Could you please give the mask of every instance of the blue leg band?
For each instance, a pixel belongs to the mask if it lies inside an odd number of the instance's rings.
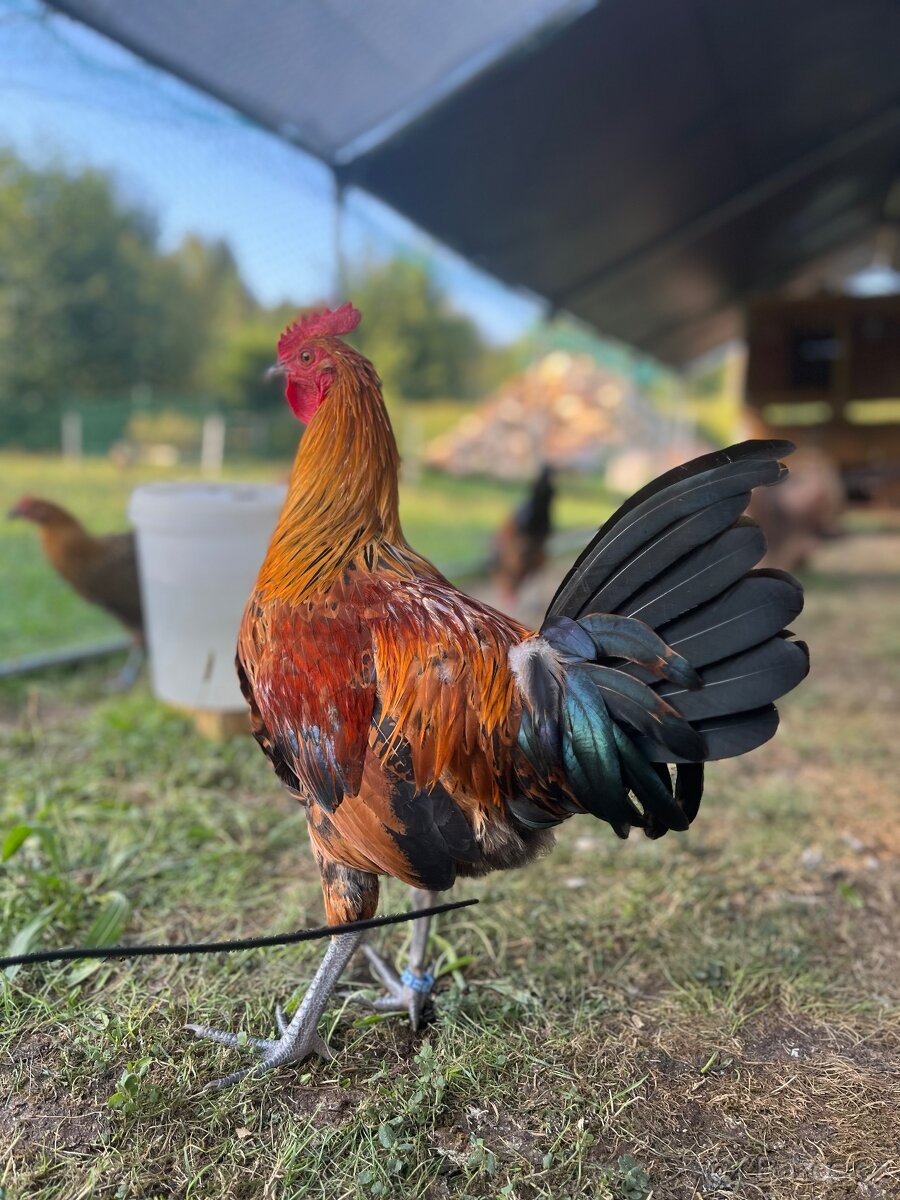
[[[434,983],[434,978],[430,973],[426,972],[420,976],[416,975],[407,967],[403,971],[401,978],[401,982],[406,986],[419,993],[426,993],[430,991]]]

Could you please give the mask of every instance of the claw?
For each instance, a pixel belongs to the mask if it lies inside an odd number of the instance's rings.
[[[391,965],[368,943],[364,943],[362,949],[374,973],[393,996],[399,998],[402,994],[402,985],[399,977]]]

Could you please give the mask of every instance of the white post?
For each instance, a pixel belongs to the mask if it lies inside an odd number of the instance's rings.
[[[78,460],[82,457],[83,443],[83,422],[81,412],[70,410],[62,413],[61,424],[61,440],[63,457],[71,459]]]
[[[220,414],[210,414],[204,418],[202,429],[201,460],[201,470],[205,474],[217,475],[221,473],[224,457],[226,426],[225,418]]]

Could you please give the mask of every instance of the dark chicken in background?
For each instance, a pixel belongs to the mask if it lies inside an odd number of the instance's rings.
[[[763,530],[768,545],[764,565],[790,570],[804,568],[823,542],[840,534],[841,521],[846,505],[846,494],[840,474],[830,457],[815,447],[800,447],[792,458],[790,475],[783,486],[773,491],[766,490],[755,493],[748,512]]]
[[[606,821],[624,839],[634,827],[653,837],[688,828],[701,802],[704,762],[746,753],[773,736],[779,720],[773,703],[808,674],[807,649],[784,628],[802,608],[802,589],[788,574],[753,570],[766,550],[760,529],[743,515],[754,487],[777,484],[790,443],[753,440],[694,460],[645,486],[604,524],[561,583],[538,633],[459,591],[407,543],[398,520],[398,452],[373,366],[339,337],[355,328],[360,315],[349,305],[300,320],[279,339],[278,356],[290,408],[307,427],[294,464],[285,504],[244,616],[239,637],[238,669],[256,737],[283,783],[305,809],[330,924],[368,917],[377,909],[380,874],[399,878],[417,890],[420,904],[461,877],[522,865],[551,847],[555,825],[583,812]],[[220,1086],[326,1049],[317,1023],[361,934],[335,936],[302,1002],[290,1021],[277,1007],[278,1035],[251,1040],[196,1024],[187,1028],[228,1046],[255,1048],[261,1061],[216,1082]],[[433,980],[425,965],[425,919],[417,923],[410,963],[401,977],[370,949],[368,955],[388,991],[378,1007],[408,1010],[414,1025]]]
[[[98,536],[92,536],[71,513],[49,500],[24,495],[9,512],[8,517],[30,520],[39,527],[43,551],[49,563],[68,584],[87,601],[105,610],[123,625],[132,638],[133,648],[114,686],[123,689],[133,686],[145,657],[140,587],[134,533],[128,532]]]
[[[552,509],[555,492],[552,467],[545,465],[533,483],[528,495],[498,530],[493,540],[490,573],[504,600],[510,603],[516,598],[522,585],[541,570],[546,561],[546,545],[552,531]]]

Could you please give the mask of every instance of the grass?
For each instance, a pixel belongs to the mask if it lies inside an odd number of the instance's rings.
[[[336,999],[326,1016],[337,1056],[207,1096],[201,1084],[233,1067],[233,1053],[192,1040],[181,1028],[190,1020],[269,1034],[274,1000],[298,1001],[322,951],[315,945],[183,961],[168,959],[19,970],[0,991],[0,1078],[9,1102],[0,1114],[0,1182],[9,1200],[75,1200],[82,1197],[403,1198],[666,1200],[845,1197],[886,1200],[900,1192],[896,1140],[900,1047],[900,838],[893,757],[900,676],[900,535],[881,532],[833,543],[820,556],[799,630],[813,644],[814,674],[787,703],[778,739],[746,760],[713,766],[701,815],[690,835],[621,843],[586,817],[564,827],[555,853],[523,872],[499,874],[457,889],[483,899],[479,908],[441,918],[435,943],[443,965],[434,1021],[415,1037],[398,1017],[372,1022],[358,998],[372,984],[361,962],[348,971],[353,997]],[[3,874],[0,878],[0,944],[51,946],[94,939],[171,940],[248,935],[321,922],[321,900],[302,820],[249,740],[210,745],[142,690],[124,698],[103,698],[104,670],[98,667],[0,688]],[[393,929],[377,941],[399,957],[405,934]],[[403,888],[387,884],[383,910],[404,906]]]
[[[197,477],[197,469],[119,468],[104,460],[69,462],[47,456],[0,453],[0,660],[58,647],[104,640],[120,631],[112,619],[83,602],[46,566],[33,525],[1,518],[24,492],[47,497],[69,507],[96,533],[126,528],[128,499],[133,488],[149,480]],[[485,559],[492,534],[525,493],[523,486],[486,480],[458,480],[427,473],[402,487],[401,506],[406,536],[443,568],[455,573]],[[575,477],[567,481],[556,514],[561,529],[588,529],[599,524],[613,507],[613,499],[598,480]],[[229,464],[227,478],[269,480],[283,478],[289,465],[258,463]],[[445,404],[438,415],[448,418]]]

